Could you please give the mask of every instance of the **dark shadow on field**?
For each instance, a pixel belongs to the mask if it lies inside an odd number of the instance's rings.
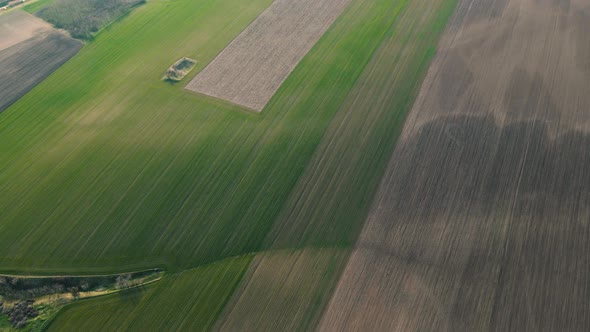
[[[385,180],[377,203],[358,244],[359,251],[368,253],[374,263],[364,268],[363,275],[370,279],[388,278],[390,282],[380,298],[388,298],[391,306],[382,310],[405,317],[415,325],[404,325],[404,329],[460,331],[486,330],[503,331],[585,331],[590,330],[590,162],[590,135],[575,130],[554,135],[554,128],[544,121],[513,122],[506,125],[498,125],[493,117],[479,116],[449,116],[437,119],[423,126],[414,137],[399,143],[393,159],[396,165]]]
[[[590,203],[590,135],[574,130],[558,135],[556,139],[550,138],[548,125],[543,121],[514,122],[502,127],[497,125],[492,117],[451,116],[436,120],[423,126],[415,137],[399,147],[404,158],[397,158],[396,183],[391,188],[398,199],[393,199],[389,207],[403,214],[419,213],[418,217],[428,217],[443,211],[461,210],[457,204],[472,207],[476,206],[486,212],[503,208],[515,208],[517,213],[524,203],[536,207],[529,212],[553,210],[569,202],[577,201],[575,212],[579,212]]]
[[[134,306],[138,305],[146,294],[147,294],[145,286],[138,286],[140,287],[135,287],[115,293],[117,297],[118,296],[122,304],[126,306]]]

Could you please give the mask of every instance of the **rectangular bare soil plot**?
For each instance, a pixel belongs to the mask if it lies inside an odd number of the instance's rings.
[[[201,72],[185,87],[189,90],[226,100],[260,112],[290,73],[342,12],[350,0],[277,0],[265,11],[232,42]]]

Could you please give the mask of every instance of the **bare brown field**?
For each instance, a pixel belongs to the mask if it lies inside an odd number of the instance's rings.
[[[290,73],[336,19],[351,0],[303,0],[297,1],[277,0],[232,42],[201,72],[185,87],[189,90],[229,101],[260,112]]]
[[[3,50],[0,50],[0,112],[1,112],[21,97],[64,63],[79,51],[83,44],[59,32],[53,31],[47,31],[42,33]]]
[[[0,51],[33,37],[39,34],[53,30],[50,24],[34,16],[22,11],[14,10],[0,16]]]
[[[439,46],[439,51],[406,122],[364,228],[320,325],[321,331],[590,331],[590,112],[590,6],[585,0],[551,1],[527,0],[482,1],[462,0]]]

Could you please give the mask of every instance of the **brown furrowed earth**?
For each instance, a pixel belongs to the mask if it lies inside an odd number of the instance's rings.
[[[303,0],[297,1],[277,0],[232,42],[201,72],[185,87],[189,90],[229,101],[256,111],[261,111],[290,73],[336,19],[351,0]]]
[[[52,28],[39,19],[23,12],[14,11],[0,17],[0,33],[4,32],[5,34],[0,34],[0,112],[12,104],[79,51],[83,44]],[[13,34],[14,29],[21,32]],[[2,50],[2,46],[8,46]]]
[[[461,0],[441,42],[438,53],[405,125],[360,238],[321,322],[320,330],[401,331],[590,331],[590,132],[590,4],[586,1],[550,1],[528,0],[480,1]]]

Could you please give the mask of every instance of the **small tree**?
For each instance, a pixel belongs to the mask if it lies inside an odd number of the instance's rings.
[[[74,299],[78,299],[80,296],[79,288],[77,287],[71,287],[69,290],[71,294]]]
[[[117,277],[116,282],[116,287],[120,289],[126,288],[130,287],[131,274],[125,274]]]

